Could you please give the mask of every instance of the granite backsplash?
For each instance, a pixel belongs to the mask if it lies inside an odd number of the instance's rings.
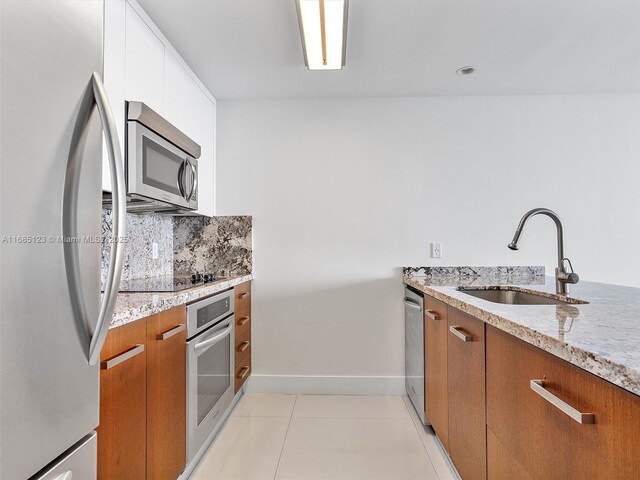
[[[252,216],[201,217],[174,217],[156,214],[128,214],[126,218],[126,242],[122,280],[127,280],[172,275],[176,276],[189,275],[195,272],[212,273],[223,276],[248,274],[252,272]],[[110,244],[108,240],[112,230],[112,214],[110,209],[104,209],[102,213],[102,281],[105,282],[110,256]],[[152,255],[154,242],[158,244],[158,254],[155,260]]]

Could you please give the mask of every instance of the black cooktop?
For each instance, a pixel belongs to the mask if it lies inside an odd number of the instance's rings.
[[[171,275],[160,276],[140,279],[133,279],[121,281],[119,292],[175,292],[198,286],[204,285],[225,278],[212,274],[201,274],[197,273],[192,275],[175,276]]]

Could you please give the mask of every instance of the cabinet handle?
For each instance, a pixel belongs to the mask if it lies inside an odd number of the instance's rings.
[[[246,366],[242,368],[237,376],[238,379],[244,379],[247,375],[250,369],[250,367],[248,366]]]
[[[241,299],[247,298],[250,294],[250,292],[246,292],[242,293],[239,297]]]
[[[544,386],[544,380],[539,380],[535,379],[530,381],[530,386],[533,391],[574,420],[581,424],[595,424],[595,414],[591,413],[582,413],[549,391]]]
[[[101,369],[107,370],[112,368],[136,356],[144,351],[145,345],[139,344],[132,348],[108,360],[101,362]]]
[[[238,352],[242,353],[243,352],[249,347],[250,343],[249,341],[244,341],[237,347]]]
[[[425,310],[425,316],[435,321],[440,320],[440,317],[435,311],[431,310]]]
[[[185,330],[186,326],[183,324],[181,324],[161,334],[157,335],[157,340],[165,340]]]
[[[460,327],[456,326],[450,326],[449,330],[453,334],[460,339],[465,342],[471,342],[473,339],[473,337],[467,333],[460,329]]]
[[[237,323],[238,326],[242,326],[246,324],[250,319],[250,317],[248,316],[244,316],[239,319]]]

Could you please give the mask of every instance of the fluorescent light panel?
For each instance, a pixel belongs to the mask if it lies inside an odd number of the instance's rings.
[[[324,0],[325,27],[326,39],[326,66],[323,62],[320,5],[320,0],[298,0],[298,11],[300,16],[301,34],[303,38],[303,47],[305,51],[307,67],[311,70],[324,70],[341,69],[344,65],[344,46],[346,29],[344,24],[346,16],[345,0]]]

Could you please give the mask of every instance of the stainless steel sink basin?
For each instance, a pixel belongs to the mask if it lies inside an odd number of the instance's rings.
[[[493,288],[477,288],[461,287],[457,289],[466,294],[495,303],[517,305],[553,305],[576,304],[589,303],[571,298],[562,299],[558,297],[552,298],[538,294],[530,293],[508,288],[499,289]]]

